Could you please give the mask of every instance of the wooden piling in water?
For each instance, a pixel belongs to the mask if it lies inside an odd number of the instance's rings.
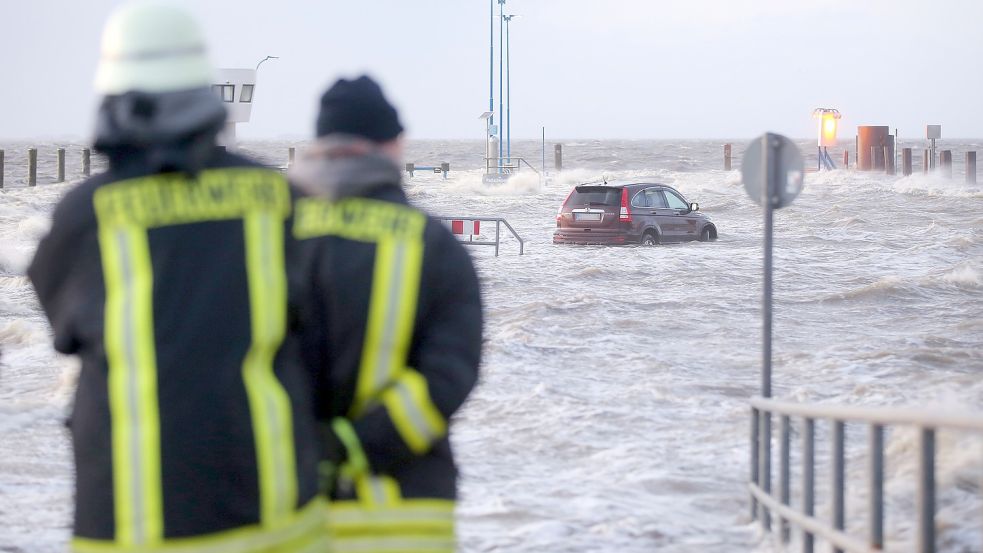
[[[555,171],[562,171],[562,144],[554,144],[554,155]]]
[[[923,173],[929,173],[931,163],[930,162],[930,158],[931,154],[929,149],[925,149],[923,155]]]
[[[4,188],[4,157],[5,153],[3,149],[0,149],[0,189]]]
[[[849,169],[849,152],[848,150],[844,150],[843,155],[843,168],[845,169]]]
[[[912,148],[902,148],[902,172],[903,176],[910,176],[912,173]]]
[[[952,162],[952,154],[951,150],[944,150],[940,152],[940,162],[941,168],[945,177],[951,179],[953,175]]]
[[[36,186],[37,182],[37,148],[30,148],[28,151],[28,186]]]
[[[732,168],[732,144],[724,144],[724,170],[729,172]]]
[[[976,151],[970,151],[966,153],[966,184],[977,184],[977,160]],[[0,150],[0,167],[2,167],[2,150]],[[2,176],[0,176],[0,186],[2,186]]]
[[[295,157],[295,147],[289,147],[288,150],[288,162],[287,166],[289,170],[294,165]]]
[[[56,150],[57,154],[57,177],[56,182],[60,183],[65,181],[65,148],[59,148]]]
[[[82,173],[84,177],[89,177],[91,172],[90,148],[84,148],[82,151]]]
[[[891,151],[889,146],[884,146],[883,150],[885,171],[887,175],[895,175],[896,171],[895,162],[895,157],[891,155]]]

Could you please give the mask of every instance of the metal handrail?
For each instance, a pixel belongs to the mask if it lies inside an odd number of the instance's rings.
[[[506,219],[498,217],[453,216],[455,217],[441,216],[434,216],[434,219],[443,221],[462,220],[475,220],[483,222],[495,222],[496,226],[495,241],[479,241],[469,240],[460,242],[465,245],[475,245],[479,246],[486,245],[495,247],[495,256],[499,256],[499,248],[501,237],[501,225],[505,225],[506,228],[519,243],[519,255],[523,255],[524,251],[524,241]]]
[[[759,397],[751,398],[751,478],[748,487],[752,500],[752,518],[759,518],[768,531],[771,527],[771,510],[779,516],[782,542],[787,544],[790,538],[789,523],[797,525],[803,532],[803,552],[813,552],[814,536],[819,536],[833,545],[836,552],[866,553],[883,550],[884,541],[884,433],[886,425],[916,426],[919,430],[919,481],[916,505],[918,515],[917,552],[929,553],[935,552],[935,432],[941,428],[983,433],[983,414],[972,414],[889,407],[878,408],[834,405],[802,404]],[[866,542],[845,533],[845,461],[846,437],[845,426],[847,421],[869,425],[869,464],[868,483],[870,491],[869,534]],[[814,516],[815,480],[815,423],[817,419],[830,421],[832,425],[832,523],[824,524]],[[791,417],[803,418],[802,447],[802,509],[797,511],[790,506],[790,451]],[[761,439],[762,422],[775,414],[780,416],[780,437],[779,500],[771,491],[770,448],[762,447],[768,439]]]
[[[522,164],[524,164],[534,171],[537,175],[541,175],[541,172],[528,162],[525,158],[519,157],[506,157],[502,158],[494,157],[485,157],[484,159],[486,163],[486,171],[487,171],[493,168],[502,169],[521,169]],[[518,160],[518,163],[514,165],[510,163],[506,164],[498,163],[493,166],[490,162],[493,160]]]
[[[750,402],[752,406],[764,411],[806,418],[816,418],[863,422],[874,424],[896,424],[925,427],[944,427],[964,430],[983,431],[983,413],[977,414],[932,411],[921,409],[886,407],[865,407],[846,405],[803,404],[760,397],[754,397]]]

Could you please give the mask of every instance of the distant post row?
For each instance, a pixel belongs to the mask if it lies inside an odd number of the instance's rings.
[[[889,175],[896,175],[895,158],[893,148],[886,146],[881,147],[871,146],[867,156],[859,157],[859,162],[854,166],[857,170],[866,171],[883,171]],[[935,169],[939,169],[946,178],[953,178],[953,156],[951,150],[942,150],[938,152],[938,157],[933,156],[931,149],[924,149],[922,157],[922,171],[926,174]],[[966,151],[965,156],[965,178],[967,184],[977,184],[977,151]],[[901,169],[903,177],[913,175],[913,148],[902,148],[901,153]],[[724,153],[723,166],[725,171],[732,171],[733,151],[732,144],[724,144]],[[849,168],[849,150],[843,150],[843,168]]]

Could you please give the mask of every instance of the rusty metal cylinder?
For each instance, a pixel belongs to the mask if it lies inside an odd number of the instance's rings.
[[[886,167],[886,157],[894,157],[894,138],[890,133],[889,126],[858,126],[857,144],[858,154],[857,169],[865,171],[884,171]],[[883,155],[887,146],[888,156]]]

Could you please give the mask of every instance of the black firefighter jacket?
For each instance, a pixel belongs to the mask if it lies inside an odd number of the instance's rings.
[[[194,179],[181,173],[150,174],[136,161],[85,181],[66,194],[54,212],[50,233],[42,240],[28,272],[53,330],[56,350],[81,357],[81,370],[70,424],[77,474],[73,548],[77,550],[165,550],[175,539],[189,551],[241,551],[318,534],[322,519],[315,504],[317,452],[309,373],[301,366],[295,322],[298,303],[306,301],[286,267],[296,253],[290,233],[293,194],[282,175],[230,154],[217,151]]]
[[[318,309],[311,315],[318,321],[303,327],[325,329],[326,335],[310,340],[303,350],[312,357],[308,365],[322,364],[318,413],[323,421],[330,422],[348,455],[332,491],[331,521],[335,551],[453,551],[452,509],[456,494],[457,472],[448,437],[449,422],[477,382],[482,340],[482,311],[478,280],[468,252],[441,223],[409,205],[399,183],[399,172],[381,159],[370,157],[328,161],[322,170],[295,171],[302,189],[322,197],[303,197],[297,204],[294,234],[301,241],[318,244],[316,262]]]

